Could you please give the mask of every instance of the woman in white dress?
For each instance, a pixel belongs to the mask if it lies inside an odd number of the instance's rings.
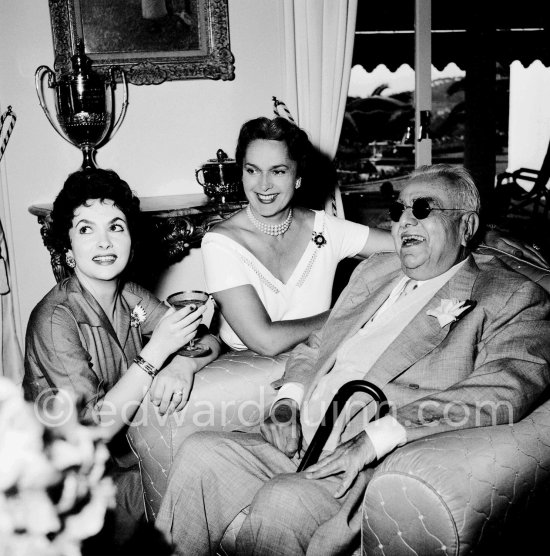
[[[393,240],[388,232],[337,218],[322,211],[316,211],[295,205],[295,192],[305,184],[304,173],[313,148],[305,132],[286,119],[261,117],[247,122],[241,127],[236,152],[237,164],[243,169],[242,180],[249,206],[213,228],[203,239],[202,248],[207,287],[220,309],[220,337],[229,348],[236,350],[250,349],[257,353],[271,356],[286,352],[307,338],[312,331],[322,326],[330,308],[332,289],[337,265],[344,258],[356,256],[365,257],[377,251],[394,251]]]

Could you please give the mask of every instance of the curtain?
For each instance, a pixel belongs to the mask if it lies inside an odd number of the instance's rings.
[[[524,67],[521,62],[515,61],[510,65],[509,107],[508,160],[507,171],[513,171],[522,167],[531,169],[539,170],[549,147],[550,135],[550,105],[547,100],[550,94],[550,68],[544,67],[540,61],[536,61],[528,67]],[[531,185],[524,182],[521,185],[530,191]]]
[[[0,376],[6,376],[11,379],[18,385],[22,384],[23,374],[23,361],[21,351],[16,334],[13,306],[13,301],[10,289],[9,278],[9,272],[7,252],[7,247],[1,221],[0,222],[0,340]]]
[[[4,233],[1,220],[0,221],[0,376],[5,376],[12,379],[19,386],[22,382],[24,372],[22,355],[16,332],[12,295],[10,287],[7,244]],[[16,116],[10,105],[7,110],[0,116],[0,162],[6,149],[16,121]],[[4,126],[9,118],[9,124],[4,132]]]
[[[325,155],[332,160],[336,153],[345,110],[351,69],[358,0],[284,0],[283,11],[285,35],[284,44],[284,52],[286,64],[285,87],[285,100],[298,125],[307,131],[313,144]],[[327,202],[327,212],[344,217],[340,191],[336,188],[333,198]]]

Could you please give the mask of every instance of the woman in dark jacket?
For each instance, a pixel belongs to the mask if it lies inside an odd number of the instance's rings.
[[[192,384],[192,375],[219,354],[219,342],[200,325],[204,307],[188,306],[177,311],[161,302],[147,290],[125,279],[124,274],[131,257],[132,242],[139,213],[139,202],[126,183],[113,170],[91,169],[77,172],[69,176],[53,205],[51,238],[65,255],[67,265],[74,270],[73,274],[58,284],[40,301],[31,314],[26,335],[24,390],[27,398],[46,408],[53,397],[67,396],[77,401],[80,422],[99,425],[104,429],[112,456],[111,471],[117,485],[117,534],[121,539],[129,534],[137,517],[143,512],[142,490],[135,458],[123,434],[143,399],[149,392],[162,414],[184,407],[186,385]],[[199,358],[171,357],[196,335],[211,348],[210,354]],[[63,416],[55,415],[55,419],[62,420]]]

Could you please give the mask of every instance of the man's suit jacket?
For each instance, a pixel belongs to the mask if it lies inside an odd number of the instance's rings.
[[[375,363],[364,378],[383,389],[395,410],[392,414],[407,429],[407,442],[450,429],[489,425],[518,420],[531,411],[550,382],[550,301],[545,291],[526,277],[511,270],[497,259],[489,256],[470,256],[463,266],[436,294],[416,316]],[[282,382],[298,382],[304,385],[307,400],[319,378],[332,369],[339,346],[362,327],[386,299],[399,278],[403,276],[398,257],[393,254],[378,254],[361,263],[356,269],[322,329],[312,334],[306,343],[297,346],[290,356]],[[426,311],[438,308],[442,299],[473,300],[474,307],[455,322],[442,327],[435,317],[426,315]],[[360,419],[353,420],[342,436],[342,441],[358,433],[366,420],[364,411]]]

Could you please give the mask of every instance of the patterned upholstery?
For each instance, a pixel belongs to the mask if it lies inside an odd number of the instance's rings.
[[[445,433],[414,442],[395,451],[378,467],[367,489],[363,505],[363,555],[437,554],[467,554],[473,551],[494,551],[506,538],[508,530],[550,491],[550,400],[528,417],[513,426],[503,425]]]
[[[483,245],[478,248],[474,254],[476,254],[496,256],[511,268],[527,276],[546,290],[550,292],[550,268],[546,267],[546,268],[535,265],[518,258],[512,255],[503,252],[495,248]]]
[[[168,475],[177,450],[185,437],[199,430],[247,430],[258,426],[275,397],[275,392],[269,384],[282,376],[287,354],[271,357],[262,356],[250,351],[226,353],[197,373],[189,401],[183,410],[168,417],[159,415],[156,407],[146,398],[137,413],[127,434],[130,443],[139,460],[143,486],[146,512],[149,520],[155,518],[167,485]]]
[[[367,488],[363,504],[362,543],[364,555],[416,555],[485,553],[532,553],[525,545],[532,542],[531,549],[536,550],[538,541],[531,534],[545,532],[537,523],[541,516],[548,515],[548,496],[550,492],[550,401],[546,401],[528,417],[513,425],[503,425],[443,433],[417,441],[396,450],[379,465]],[[504,262],[550,291],[550,271],[529,264],[514,257],[497,253]],[[496,250],[485,247],[479,250],[483,254],[494,254]]]

